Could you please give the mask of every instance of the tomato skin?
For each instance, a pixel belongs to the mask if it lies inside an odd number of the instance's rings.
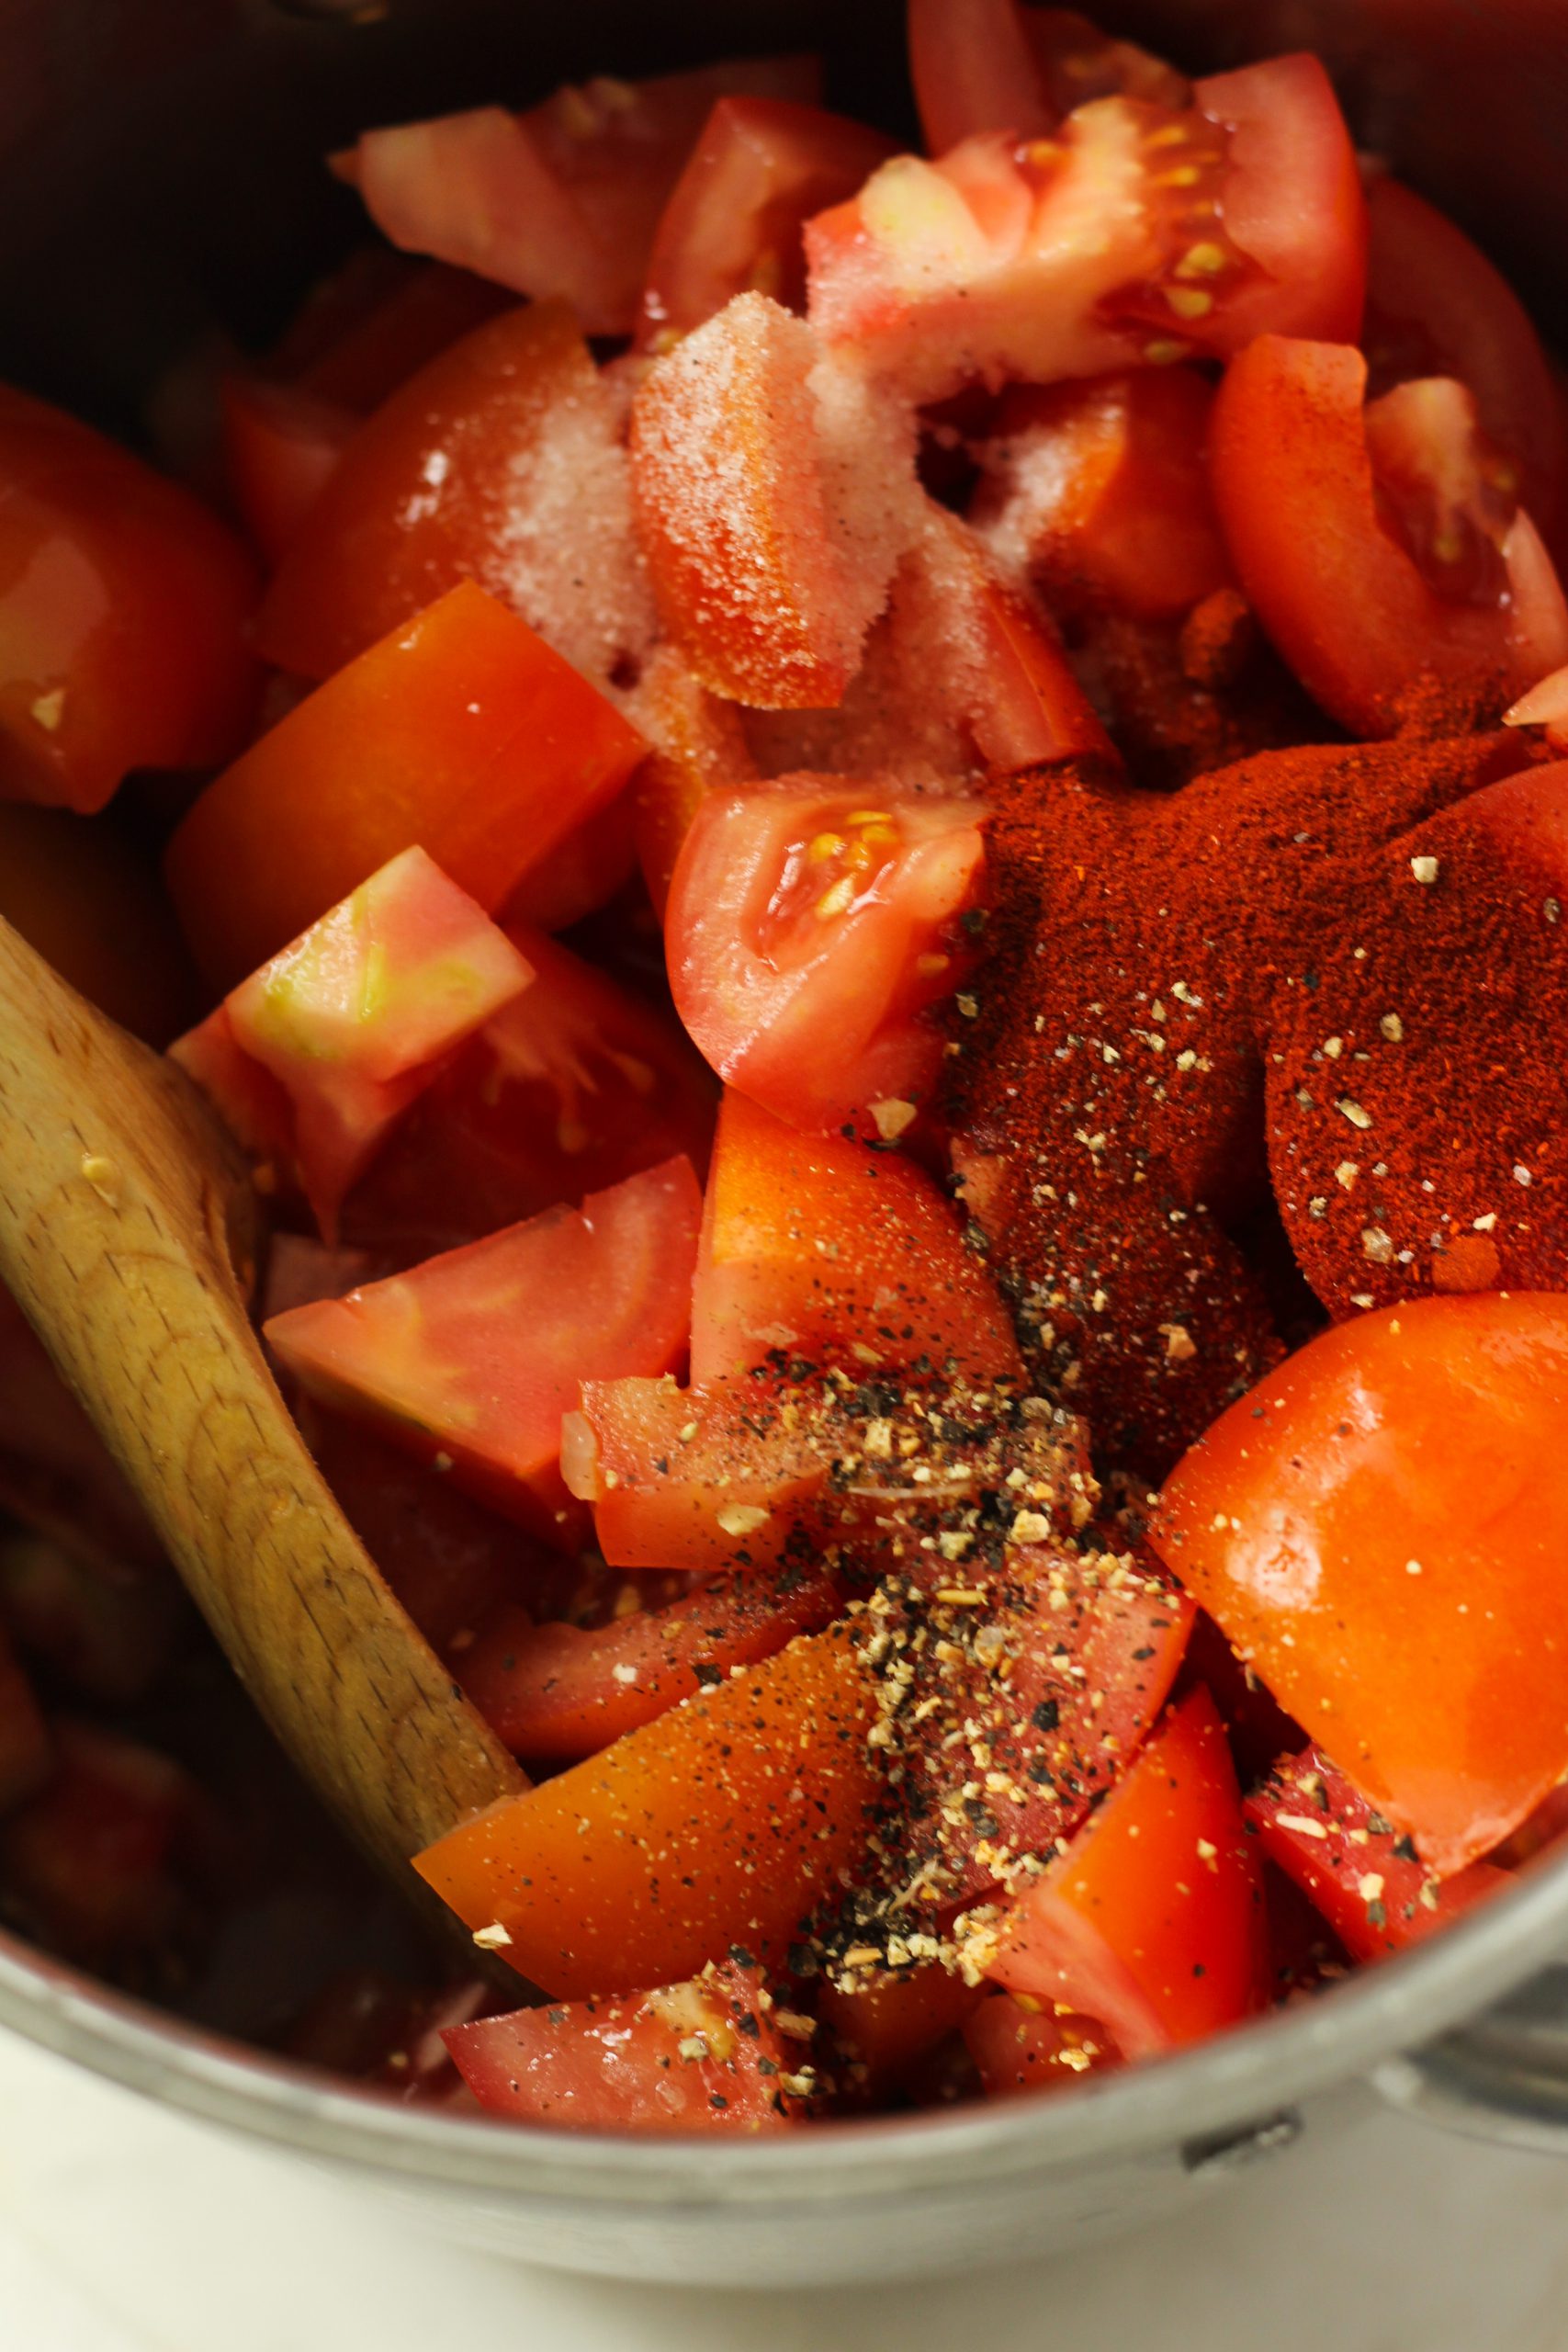
[[[581,1532],[581,1515],[570,1510],[558,1472],[561,1415],[575,1408],[581,1381],[662,1374],[684,1354],[700,1202],[690,1166],[677,1159],[585,1201],[581,1211],[557,1209],[349,1295],[293,1309],[265,1325],[265,1338],[293,1375],[322,1401],[365,1418],[421,1460],[446,1459],[455,1482],[569,1551]]]
[[[498,1611],[458,1661],[461,1679],[473,1703],[509,1747],[528,1760],[577,1761],[664,1713],[698,1689],[712,1688],[736,1667],[751,1665],[781,1649],[799,1633],[820,1631],[841,1610],[841,1597],[829,1577],[818,1572],[787,1570],[774,1579],[731,1574],[663,1608],[639,1610],[592,1629],[560,1622],[536,1623],[525,1607],[508,1606]]]
[[[671,881],[665,924],[671,991],[683,1024],[712,1069],[731,1086],[800,1128],[824,1132],[852,1124],[881,1134],[874,1107],[918,1103],[941,1067],[941,1037],[921,1015],[962,977],[956,925],[979,895],[984,855],[978,803],[940,796],[891,795],[874,782],[805,775],[705,797],[691,823]]]
[[[771,2020],[772,2002],[757,1973],[728,1963],[694,1979],[643,1995],[531,2008],[448,2028],[442,2039],[483,2108],[513,2119],[591,2130],[757,2132],[780,2128],[786,2120],[779,2080],[795,2070],[788,2051]]]
[[[568,1999],[678,1979],[740,1944],[763,1962],[783,1952],[814,1906],[838,1893],[838,1871],[858,1860],[876,1782],[864,1741],[876,1713],[872,1681],[841,1627],[799,1639],[780,1653],[625,1737],[595,1758],[476,1817],[415,1859],[419,1872],[472,1929],[498,1922],[508,1929],[507,1963],[554,1996]]]
[[[1401,1838],[1319,1749],[1310,1745],[1304,1751],[1279,1758],[1264,1784],[1246,1800],[1245,1811],[1265,1853],[1312,1901],[1355,1960],[1365,1963],[1412,1945],[1509,1883],[1506,1871],[1483,1860],[1439,1883],[1423,1867],[1408,1837]]]
[[[963,2025],[964,2044],[978,2071],[985,2098],[994,2100],[1033,2092],[1066,2089],[1086,2074],[1105,2072],[1121,2063],[1107,2030],[1094,2021],[1071,2014],[1058,2015],[1055,2005],[998,1990],[985,1998]]]
[[[1568,1768],[1568,1725],[1551,1599],[1568,1555],[1568,1502],[1549,1475],[1568,1389],[1568,1310],[1555,1295],[1482,1295],[1425,1300],[1362,1317],[1317,1337],[1215,1423],[1166,1481],[1150,1540],[1280,1700],[1327,1746],[1370,1802],[1414,1839],[1432,1870],[1446,1877],[1500,1843]]]
[[[1466,604],[1438,594],[1382,522],[1361,415],[1366,363],[1349,345],[1291,340],[1269,334],[1233,359],[1216,399],[1210,443],[1211,474],[1219,515],[1243,588],[1272,639],[1307,689],[1333,717],[1360,736],[1387,736],[1413,718],[1484,715],[1568,656],[1568,611],[1529,518],[1520,512],[1503,543],[1512,603]]]
[[[310,398],[362,417],[373,412],[412,375],[464,335],[515,303],[515,296],[491,282],[439,263],[420,264],[379,247],[361,249],[308,298],[269,358],[269,373]]]
[[[712,1077],[674,1022],[558,942],[513,920],[505,933],[535,974],[532,985],[446,1061],[388,1139],[344,1208],[343,1231],[366,1247],[416,1258],[476,1238],[563,1203],[573,1204],[669,1159],[684,1156],[700,1174],[706,1169],[716,1104]]]
[[[579,823],[616,797],[642,756],[642,742],[615,707],[521,621],[467,582],[371,649],[305,700],[208,787],[177,830],[166,854],[165,873],[186,935],[204,973],[225,988],[265,961],[399,852],[417,843],[490,913],[506,903],[521,880]]]
[[[1448,216],[1394,179],[1379,176],[1368,190],[1370,237],[1368,303],[1362,340],[1375,390],[1413,377],[1450,376],[1470,386],[1486,432],[1518,461],[1523,476],[1521,501],[1550,542],[1560,514],[1568,461],[1568,435],[1549,362],[1529,313],[1506,278]]]
[[[290,540],[261,608],[256,639],[265,657],[290,673],[323,679],[468,579],[508,605],[583,671],[606,677],[621,656],[640,654],[652,636],[651,612],[632,542],[626,461],[620,445],[621,395],[599,372],[570,313],[558,303],[509,310],[453,344],[401,385],[350,438],[328,483]]]
[[[0,387],[0,795],[96,813],[132,768],[199,768],[228,758],[242,741],[261,686],[247,635],[257,583],[251,560],[232,534],[188,492],[72,416],[8,387]]]
[[[1568,751],[1568,666],[1550,673],[1520,696],[1504,715],[1506,725],[1519,727],[1541,726],[1547,746],[1561,757]]]
[[[1070,1847],[1011,1907],[989,1973],[1010,1989],[1057,2002],[1104,2025],[1129,2061],[1196,2041],[1251,2014],[1260,2005],[1266,1972],[1261,1891],[1222,1724],[1206,1692],[1199,1689],[1172,1712]]]
[[[965,1246],[955,1212],[923,1171],[894,1154],[875,1153],[838,1137],[807,1138],[733,1091],[726,1094],[716,1136],[693,1293],[692,1375],[699,1385],[740,1375],[784,1355],[851,1370],[953,1369],[978,1382],[1022,1376],[1011,1320],[982,1263]]]
[[[894,151],[890,140],[851,119],[778,98],[726,97],[717,100],[660,219],[641,301],[635,348],[660,351],[716,313],[737,293],[760,289],[795,310],[804,309],[806,278],[801,228],[810,214],[852,195],[872,170]]]
[[[549,933],[567,930],[606,906],[629,883],[636,862],[629,797],[625,793],[567,836],[522,879],[503,911],[507,921]]]
[[[356,424],[352,412],[294,388],[230,372],[220,385],[222,452],[228,488],[253,542],[269,564],[277,562],[334,471]]]

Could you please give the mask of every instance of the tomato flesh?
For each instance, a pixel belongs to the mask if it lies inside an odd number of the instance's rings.
[[[1077,107],[1095,98],[1121,95],[1175,108],[1190,104],[1190,84],[1162,61],[1132,43],[1109,38],[1087,17],[1068,9],[1019,5],[1019,0],[911,0],[907,15],[910,68],[929,153],[936,156],[977,132],[1007,130],[1024,140],[1043,137]]]
[[[843,2048],[857,2086],[877,2098],[899,2086],[919,2062],[953,2032],[964,2029],[986,1996],[938,1962],[929,1962],[911,1968],[865,1972],[852,1985],[829,1978],[818,1996],[818,2014]]]
[[[1132,2060],[1190,2043],[1246,2018],[1260,2005],[1266,1968],[1261,1890],[1222,1725],[1207,1693],[1199,1689],[1170,1714],[1068,1849],[1012,1905],[989,1972],[1011,1990],[1058,2003],[1107,2027],[1122,2056]]]
[[[333,1238],[341,1202],[391,1126],[434,1076],[439,1060],[529,986],[531,968],[499,928],[417,848],[403,852],[231,993],[197,1035],[177,1041],[171,1050],[226,1113],[232,1099],[234,1130],[242,1143],[256,1144],[259,1125],[272,1125],[273,1080],[287,1100],[287,1150],[327,1238]]]
[[[1568,1387],[1568,1312],[1555,1296],[1520,1295],[1434,1298],[1365,1316],[1317,1337],[1216,1422],[1167,1480],[1151,1536],[1162,1555],[1285,1706],[1332,1750],[1342,1770],[1444,1877],[1498,1845],[1568,1769],[1568,1710],[1563,1704],[1554,1594],[1568,1532],[1557,1484],[1543,1475]]]
[[[448,2028],[442,2040],[482,2108],[509,2118],[586,2130],[756,2132],[779,2128],[786,2120],[780,2082],[795,2072],[789,2051],[772,2021],[772,2001],[757,1973],[728,1962],[690,1980],[642,1994],[525,2009]]]
[[[757,772],[738,710],[700,684],[672,646],[654,649],[630,703],[636,722],[653,748],[631,786],[632,820],[637,860],[655,911],[663,922],[671,880],[684,838],[705,795],[719,786],[736,786],[757,780]]]
[[[816,1906],[838,1893],[838,1871],[854,1866],[863,1847],[875,1781],[865,1742],[875,1712],[871,1681],[841,1628],[806,1637],[541,1786],[488,1810],[416,1858],[420,1873],[471,1928],[502,1925],[507,1962],[548,1993],[568,1999],[678,1979],[741,1945],[761,1962],[781,1954]]]
[[[941,1036],[922,1015],[963,977],[961,919],[978,897],[984,855],[977,805],[941,794],[919,797],[833,777],[796,776],[740,791],[709,793],[696,810],[675,868],[666,916],[667,952],[675,1008],[706,1061],[730,1086],[799,1127],[820,1131],[853,1125],[874,1135],[898,1135],[941,1067]]]
[[[1366,214],[1348,133],[1322,65],[1302,54],[1199,82],[1190,107],[1178,110],[1122,97],[1100,98],[1074,110],[1054,137],[1019,140],[1009,130],[973,136],[932,164],[907,155],[885,164],[855,198],[807,224],[810,317],[831,345],[852,347],[864,367],[917,400],[941,400],[973,377],[1046,382],[1192,356],[1226,356],[1263,332],[1352,336],[1359,322],[1365,275]]]
[[[569,1550],[581,1530],[558,1476],[561,1416],[576,1407],[581,1381],[663,1373],[684,1354],[700,1201],[690,1166],[678,1159],[587,1199],[581,1211],[559,1208],[348,1295],[294,1309],[265,1326],[266,1339],[293,1375],[323,1401],[367,1419],[422,1460],[445,1457],[455,1481]]]
[[[246,636],[257,586],[251,560],[237,540],[192,494],[63,412],[0,385],[0,796],[95,812],[105,805],[131,769],[194,769],[227,759],[240,744],[255,705],[261,681]]]
[[[1474,1861],[1456,1875],[1439,1882],[1423,1867],[1410,1837],[1398,1833],[1318,1748],[1280,1758],[1263,1785],[1247,1798],[1245,1810],[1265,1852],[1308,1897],[1333,1928],[1351,1957],[1364,1963],[1409,1946],[1507,1884],[1507,1872],[1486,1861]]]
[[[276,564],[335,470],[357,422],[351,411],[292,387],[231,373],[220,386],[223,458],[229,490],[252,540],[268,563]]]
[[[472,583],[464,582],[357,659],[307,698],[206,789],[175,833],[164,867],[185,933],[204,972],[225,987],[265,961],[400,852],[417,843],[490,913],[505,905],[522,878],[581,822],[615,798],[642,757],[643,744],[617,710],[525,625]]]
[[[1066,2089],[1083,2075],[1103,2072],[1118,2064],[1120,2056],[1103,2026],[1032,1996],[997,1991],[982,2001],[962,2026],[964,2044],[977,2070],[984,2097],[992,2100],[1034,2092]]]

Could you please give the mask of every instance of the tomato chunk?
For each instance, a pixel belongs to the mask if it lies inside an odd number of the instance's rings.
[[[225,987],[260,964],[398,853],[417,843],[489,912],[502,907],[524,877],[579,823],[615,798],[637,765],[644,746],[615,708],[521,621],[471,583],[462,584],[374,647],[301,703],[203,793],[171,841],[165,870],[186,934],[204,971]]]
[[[965,1246],[955,1214],[925,1173],[895,1155],[872,1152],[842,1139],[805,1137],[738,1093],[726,1095],[716,1138],[693,1295],[692,1377],[703,1385],[789,1358],[857,1373],[914,1369],[966,1374],[976,1382],[1018,1377],[1021,1368],[1010,1319],[983,1265]]]
[[[911,1967],[858,1973],[852,1985],[829,1978],[818,1996],[818,2014],[846,2052],[857,2086],[878,2098],[898,2086],[913,2067],[951,2034],[965,2027],[986,1996],[939,1962],[929,1962]]]
[[[0,913],[78,990],[133,1034],[160,1047],[186,1024],[196,1008],[196,978],[171,914],[153,859],[110,823],[96,824],[65,811],[0,801]]]
[[[84,1721],[65,1717],[52,1727],[60,1768],[40,1792],[0,1823],[0,1871],[13,1917],[51,1949],[98,1968],[125,1962],[164,1947],[181,1915],[181,1848],[199,1812],[199,1792],[182,1767],[141,1743]]]
[[[851,119],[778,98],[724,97],[716,104],[660,220],[642,298],[637,347],[662,351],[719,311],[737,294],[759,290],[797,311],[805,305],[804,221],[817,211],[850,197],[893,150],[891,141]]]
[[[1568,1552],[1567,1504],[1543,1469],[1568,1390],[1568,1308],[1555,1296],[1519,1295],[1435,1298],[1362,1317],[1314,1339],[1213,1425],[1168,1479],[1151,1536],[1160,1553],[1291,1713],[1322,1738],[1359,1789],[1445,1877],[1500,1843],[1568,1769],[1568,1731],[1553,1597]]]
[[[819,1131],[854,1125],[886,1138],[901,1133],[941,1068],[942,1038],[923,1014],[963,977],[961,920],[978,899],[984,855],[978,804],[938,794],[922,797],[836,777],[802,775],[704,797],[687,833],[671,883],[665,926],[672,996],[686,1029],[713,1069],[732,1086],[797,1126]]]
[[[287,1115],[265,1142],[286,1149],[327,1238],[334,1238],[340,1203],[393,1124],[434,1076],[440,1059],[528,986],[532,970],[506,935],[416,847],[403,852],[226,997],[202,1030],[170,1048],[226,1114],[232,1098],[234,1131],[243,1143],[256,1144],[258,1123],[271,1129],[276,1102],[269,1078],[287,1100]]]
[[[297,675],[323,678],[468,579],[515,611],[580,670],[602,680],[648,650],[653,617],[633,540],[622,393],[598,370],[569,312],[558,303],[509,311],[479,326],[413,374],[352,436],[326,488],[290,542],[261,610],[257,639],[266,658]]]
[[[531,985],[446,1061],[388,1140],[344,1206],[344,1231],[368,1248],[414,1258],[477,1238],[564,1202],[572,1204],[673,1157],[684,1157],[701,1172],[707,1165],[716,1105],[713,1080],[675,1023],[553,939],[513,921],[505,933],[535,974]]]
[[[1077,11],[1020,5],[1018,0],[910,0],[908,15],[910,65],[928,150],[938,156],[976,132],[1008,130],[1021,139],[1043,138],[1078,106],[1092,99],[1119,94],[1177,108],[1190,103],[1190,85],[1167,63],[1132,43],[1111,39]]]
[[[257,584],[250,559],[231,533],[187,492],[72,416],[8,387],[0,386],[0,795],[92,812],[103,808],[132,768],[199,768],[228,758],[243,740],[261,680],[246,636]]]
[[[912,424],[852,370],[818,365],[821,349],[807,325],[759,292],[741,294],[651,368],[634,402],[631,442],[636,515],[662,626],[696,677],[716,693],[762,707],[829,707],[840,701],[916,517]]]
[[[663,1372],[684,1353],[700,1201],[690,1166],[679,1159],[586,1200],[581,1211],[560,1208],[338,1299],[299,1307],[267,1323],[265,1335],[288,1368],[314,1395],[373,1422],[423,1460],[446,1456],[454,1480],[570,1550],[579,1527],[559,1478],[560,1417],[576,1407],[581,1381]]]
[[[998,1991],[984,1999],[963,2024],[964,2042],[978,2072],[984,2097],[995,2100],[1031,2092],[1066,2089],[1082,2075],[1106,2071],[1119,2064],[1119,2054],[1102,2025],[1032,1996]]]
[[[525,1609],[513,1605],[499,1611],[460,1659],[461,1679],[474,1703],[509,1747],[530,1760],[579,1760],[664,1713],[697,1690],[716,1687],[734,1669],[773,1655],[800,1633],[821,1630],[841,1610],[841,1598],[829,1578],[818,1572],[786,1569],[775,1578],[729,1575],[664,1608],[639,1610],[592,1629],[565,1623],[535,1623]]]
[[[1366,214],[1351,142],[1326,74],[1314,56],[1280,58],[1196,84],[1191,106],[1179,110],[1113,96],[1077,107],[1054,138],[1017,137],[1010,127],[969,138],[934,164],[901,155],[881,168],[855,198],[807,224],[810,318],[832,347],[851,347],[874,376],[921,401],[942,399],[970,379],[1021,378],[1037,384],[1193,356],[1227,356],[1262,333],[1352,336],[1359,323],[1365,276]]]
[[[1063,2004],[1107,2027],[1122,2056],[1132,2060],[1194,2041],[1246,2018],[1259,2007],[1267,1973],[1261,1889],[1222,1724],[1206,1692],[1199,1689],[1175,1710],[1071,1846],[1011,1907],[989,1972],[1010,1989]]]
[[[808,101],[817,96],[818,68],[807,56],[735,61],[635,84],[601,76],[581,86],[569,85],[520,116],[491,107],[367,132],[336,165],[357,187],[374,220],[393,243],[461,266],[536,297],[561,297],[574,305],[587,332],[616,335],[631,330],[656,225],[714,101],[731,92]]]
[[[1548,674],[1524,693],[1504,715],[1506,724],[1517,727],[1541,727],[1547,745],[1560,755],[1568,752],[1568,665]]]
[[[741,1945],[763,1962],[784,1951],[815,1907],[837,1894],[839,1870],[854,1866],[864,1842],[876,1777],[865,1743],[875,1713],[871,1680],[842,1628],[808,1636],[620,1740],[599,1756],[476,1817],[416,1859],[422,1875],[472,1929],[498,1923],[508,1931],[507,1962],[551,1994],[569,1999],[673,1980]]]
[[[1496,540],[1497,577],[1476,599],[1441,593],[1386,518],[1361,408],[1366,362],[1349,346],[1263,335],[1230,365],[1215,405],[1211,445],[1212,483],[1225,537],[1247,599],[1300,680],[1330,714],[1359,734],[1382,737],[1415,720],[1438,732],[1496,714],[1515,693],[1568,657],[1568,609],[1529,516],[1518,509]],[[1469,444],[1472,405],[1458,423],[1451,400],[1425,410],[1430,440],[1405,461],[1437,502],[1458,470],[1467,503],[1480,460]]]
[[[1413,1944],[1509,1883],[1506,1871],[1484,1860],[1473,1862],[1455,1876],[1438,1881],[1424,1868],[1409,1836],[1396,1831],[1318,1748],[1310,1746],[1303,1752],[1280,1758],[1262,1787],[1247,1798],[1245,1810],[1265,1852],[1314,1904],[1355,1960],[1368,1962]]]
[[[230,492],[253,541],[268,562],[277,562],[336,469],[357,422],[351,411],[293,387],[232,373],[224,376],[220,388],[223,460]]]
[[[633,828],[638,863],[656,912],[662,922],[679,853],[702,800],[710,790],[756,781],[757,772],[738,711],[699,684],[672,646],[656,647],[630,701],[635,721],[654,749],[637,774],[631,791]]]
[[[306,394],[361,417],[369,414],[420,368],[465,334],[515,302],[515,296],[494,283],[439,263],[419,263],[380,247],[360,249],[310,293],[269,358],[270,373]]]
[[[442,2038],[482,2107],[511,2118],[592,2130],[746,2132],[776,2129],[786,2120],[781,2083],[795,2075],[792,2056],[772,2020],[772,2000],[756,1972],[726,1963],[693,1979],[637,1996],[525,2009],[450,2028]]]

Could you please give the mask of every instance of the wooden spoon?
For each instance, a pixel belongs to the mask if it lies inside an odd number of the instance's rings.
[[[244,1306],[254,1271],[254,1200],[246,1176],[183,1073],[86,1005],[6,922],[0,921],[0,1279],[9,1285],[130,1482],[240,1679],[279,1739],[351,1832],[415,1896],[410,1857],[476,1810],[526,1785],[520,1771],[424,1643],[349,1527],[305,1447],[269,1374]]]

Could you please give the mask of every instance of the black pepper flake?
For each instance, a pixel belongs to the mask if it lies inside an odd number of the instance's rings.
[[[1047,1699],[1041,1702],[1032,1712],[1031,1720],[1035,1728],[1047,1733],[1059,1729],[1060,1716],[1059,1702],[1054,1699]]]

